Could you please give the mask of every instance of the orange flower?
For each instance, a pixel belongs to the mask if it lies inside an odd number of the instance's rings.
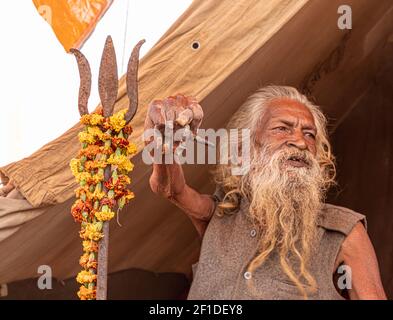
[[[104,236],[102,232],[101,233],[102,227],[102,222],[99,223],[97,222],[93,223],[88,223],[80,232],[80,237],[85,240],[89,240],[98,241]]]
[[[97,269],[97,262],[95,259],[91,259],[90,256],[90,254],[86,253],[82,255],[79,261],[79,264],[85,269]]]
[[[83,204],[82,200],[78,199],[72,207],[71,209],[71,213],[75,221],[81,223],[83,220],[82,212],[81,207],[81,201]]]
[[[83,186],[78,187],[75,191],[75,194],[77,198],[81,198],[81,197],[83,194],[88,195],[86,194],[90,191],[89,190],[88,186]]]
[[[89,159],[94,159],[95,156],[99,153],[100,153],[100,147],[97,145],[89,145],[87,148],[80,150],[79,155],[79,157],[85,156]]]
[[[88,269],[87,266],[88,261],[89,263],[89,254],[87,253],[85,253],[80,257],[79,262],[79,263],[83,268]]]
[[[81,222],[86,220],[82,215],[83,212],[86,212],[91,219],[94,215],[93,211],[92,213],[93,207],[92,203],[88,200],[86,200],[86,202],[81,201],[83,200],[78,199],[74,204],[72,207],[71,212],[76,222]]]
[[[95,300],[96,298],[96,289],[91,289],[84,287],[86,286],[81,286],[80,289],[77,294],[78,294],[78,297],[82,300]]]
[[[85,162],[85,169],[88,171],[90,171],[94,169],[101,168],[105,168],[107,164],[106,163],[105,161],[101,160],[89,160]]]
[[[79,272],[76,279],[78,283],[82,284],[87,283],[92,283],[96,281],[97,279],[97,275],[89,271],[83,270]]]
[[[98,243],[93,241],[85,240],[87,241],[83,241],[83,251],[86,252],[98,252]]]
[[[102,206],[106,205],[110,208],[113,208],[115,206],[116,202],[114,199],[104,198],[100,201],[100,205]]]

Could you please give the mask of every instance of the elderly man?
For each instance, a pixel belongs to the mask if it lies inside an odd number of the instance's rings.
[[[186,184],[182,169],[179,164],[154,163],[150,183],[152,190],[168,199],[183,210],[191,219],[202,239],[201,253],[188,298],[194,299],[345,299],[386,299],[380,278],[375,252],[366,231],[366,222],[364,216],[349,209],[324,203],[326,191],[334,181],[335,171],[334,160],[326,130],[326,120],[320,109],[292,87],[270,86],[261,89],[251,96],[231,119],[228,128],[249,128],[251,145],[249,170],[242,176],[232,176],[232,164],[218,164],[213,176],[218,188],[213,196],[199,193]],[[168,120],[174,120],[181,125],[190,124],[194,133],[199,126],[203,116],[202,110],[195,100],[173,101],[167,99],[163,103],[157,100],[150,105],[144,128],[163,127]]]

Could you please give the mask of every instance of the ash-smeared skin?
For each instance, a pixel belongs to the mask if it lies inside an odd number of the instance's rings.
[[[199,193],[186,184],[182,167],[178,164],[175,163],[171,164],[153,164],[153,171],[149,181],[152,191],[157,194],[164,196],[187,213],[201,237],[203,236],[205,230],[214,208],[214,202],[209,195]],[[195,98],[177,94],[177,95],[168,97],[163,100],[155,100],[150,103],[145,121],[145,130],[156,128],[160,130],[164,129],[166,121],[172,121],[176,125],[175,129],[189,124],[191,130],[195,135],[203,119],[203,110]],[[161,144],[162,142],[155,141],[156,144]],[[147,145],[151,140],[145,142]]]

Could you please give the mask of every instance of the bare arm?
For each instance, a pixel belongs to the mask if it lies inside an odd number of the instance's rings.
[[[166,164],[153,164],[153,172],[150,178],[150,185],[153,192],[165,197],[185,212],[191,220],[201,238],[202,238],[214,209],[214,201],[209,195],[201,194],[196,191],[185,183],[183,171],[180,165],[176,164],[164,165]]]
[[[201,238],[202,238],[214,210],[215,204],[210,195],[201,194],[186,184],[182,167],[178,163],[166,164],[164,162],[161,164],[153,163],[153,171],[149,181],[151,189],[155,193],[165,197],[185,212],[192,222]],[[203,113],[200,107],[195,101],[185,100],[179,96],[168,102],[168,98],[163,101],[154,101],[149,107],[148,114],[145,123],[145,129],[158,128],[165,126],[166,121],[174,121],[181,126],[190,124],[191,129],[195,132],[202,120]],[[157,141],[150,140],[146,143],[157,143]],[[174,150],[165,150],[171,152]]]
[[[382,284],[380,276],[377,258],[372,244],[362,223],[360,221],[354,228],[344,241],[338,256],[338,261],[343,263],[351,268],[352,282],[352,289],[348,289],[350,300],[383,300],[387,299]]]

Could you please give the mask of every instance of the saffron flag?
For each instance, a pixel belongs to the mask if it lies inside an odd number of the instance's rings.
[[[84,43],[93,31],[98,22],[112,3],[114,0],[33,0],[33,2],[41,16],[48,22],[54,31],[57,37],[67,52],[72,48],[80,49]]]

